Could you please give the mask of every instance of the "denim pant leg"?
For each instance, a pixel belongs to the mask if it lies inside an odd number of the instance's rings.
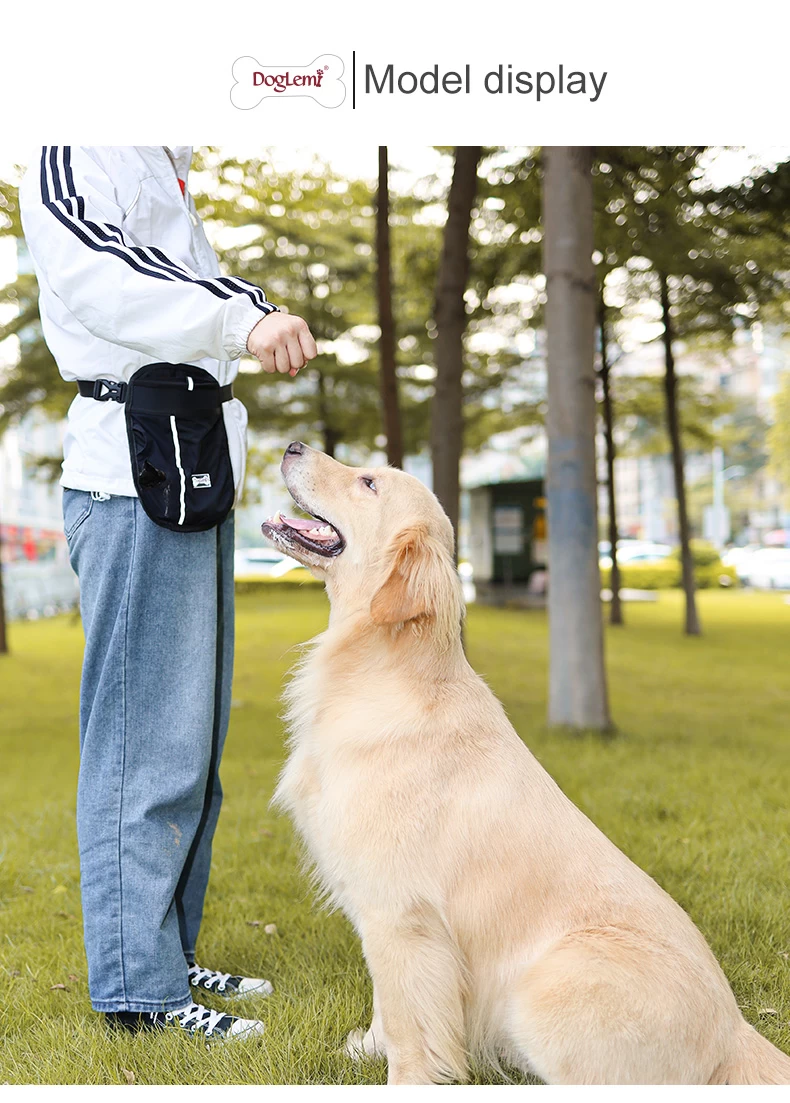
[[[232,514],[219,530],[218,629],[216,690],[217,694],[214,722],[213,753],[202,817],[177,892],[177,904],[182,945],[185,957],[190,962],[195,961],[195,948],[202,917],[203,905],[210,872],[212,844],[222,800],[222,789],[218,770],[230,718],[234,647],[234,519]]]
[[[64,491],[64,514],[71,558],[79,577],[86,644],[81,693],[81,756],[77,809],[85,935],[91,997],[95,1010],[172,1010],[190,1001],[181,927],[196,929],[202,909],[211,843],[221,793],[216,776],[228,712],[222,701],[229,695],[230,664],[225,662],[227,627],[220,549],[224,532],[176,533],[157,526],[146,516],[137,499],[120,497],[95,502],[88,493]]]

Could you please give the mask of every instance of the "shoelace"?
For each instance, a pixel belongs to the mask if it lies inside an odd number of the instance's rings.
[[[166,1018],[169,1022],[174,1018],[178,1018],[182,1026],[191,1030],[205,1029],[206,1037],[211,1036],[221,1019],[225,1018],[225,1012],[215,1011],[194,1003],[179,1011],[166,1013]]]
[[[224,991],[231,974],[224,974],[194,965],[189,970],[189,976],[191,981],[197,985],[205,978],[205,984],[202,986],[209,990],[216,984],[219,991]]]

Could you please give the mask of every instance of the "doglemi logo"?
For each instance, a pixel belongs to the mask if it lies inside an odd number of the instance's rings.
[[[247,56],[237,59],[233,66],[232,73],[235,82],[230,93],[232,105],[244,111],[255,107],[268,97],[310,97],[325,108],[336,108],[344,102],[346,91],[343,81],[344,63],[336,54],[326,54],[318,56],[312,63],[302,66],[263,66],[254,57]]]
[[[202,473],[200,474],[194,474],[191,476],[192,484],[194,489],[205,488],[211,488],[211,477],[209,473]]]

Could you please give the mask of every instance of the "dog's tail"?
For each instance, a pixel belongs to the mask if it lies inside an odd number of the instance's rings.
[[[717,1069],[710,1081],[711,1084],[748,1085],[790,1085],[790,1058],[757,1032],[754,1028],[744,1021],[737,1034],[732,1054]]]

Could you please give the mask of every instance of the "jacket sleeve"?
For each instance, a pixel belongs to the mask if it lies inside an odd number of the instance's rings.
[[[86,147],[44,146],[37,165],[31,165],[20,189],[20,207],[25,237],[39,276],[89,332],[104,340],[134,349],[159,361],[187,362],[206,357],[232,361],[244,353],[249,332],[260,318],[277,309],[257,286],[236,277],[201,277],[154,246],[142,246],[121,229],[123,214],[109,176]]]

